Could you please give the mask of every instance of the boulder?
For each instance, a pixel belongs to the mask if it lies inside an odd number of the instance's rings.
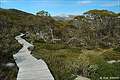
[[[34,46],[31,46],[27,48],[29,49],[27,50],[32,51],[34,48]]]
[[[8,63],[7,62],[6,67],[14,67],[16,65],[13,63]]]

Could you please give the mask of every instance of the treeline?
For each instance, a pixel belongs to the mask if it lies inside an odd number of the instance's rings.
[[[120,15],[119,13],[115,13],[111,11],[103,10],[92,10],[85,12],[83,15],[75,16],[73,20],[59,20],[55,21],[55,20],[48,21],[49,23],[45,24],[47,25],[41,26],[39,24],[39,29],[37,26],[37,30],[33,29],[34,33],[34,40],[38,40],[42,39],[47,43],[62,43],[68,45],[72,47],[80,47],[89,49],[98,48],[115,48],[119,47],[120,43],[120,38],[119,40],[120,34]],[[49,17],[44,15],[46,15],[46,12],[42,11],[42,15],[44,16],[41,16],[41,12],[39,12],[36,14],[40,17]],[[44,22],[45,19],[42,18]],[[52,20],[52,17],[51,18]]]
[[[76,41],[80,42],[79,43],[79,46],[82,46],[86,48],[106,48],[115,47],[119,47],[120,43],[120,38],[119,40],[120,34],[120,14],[105,10],[91,10],[86,12],[81,16],[77,16],[73,19],[75,20],[71,20],[71,24],[72,24],[77,28],[76,31],[73,31],[75,35],[71,37],[76,37]]]

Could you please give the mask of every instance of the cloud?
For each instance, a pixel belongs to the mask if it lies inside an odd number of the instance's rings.
[[[105,7],[117,7],[115,6],[120,7],[120,1],[119,0],[107,1],[103,0],[105,1],[100,0],[102,1],[94,0],[95,1],[91,0],[81,0],[83,1],[79,1],[78,4],[82,6],[93,5]]]
[[[9,2],[8,0],[0,0],[0,3],[4,3]]]
[[[22,1],[20,0],[0,0],[0,3],[6,3],[11,2]]]
[[[82,6],[88,5],[93,3],[91,2],[93,1],[88,0],[86,1],[79,1],[78,3]]]
[[[113,7],[117,6],[120,7],[120,6],[119,2],[115,1],[117,2],[113,1],[115,2],[108,2],[101,4],[101,6],[106,7]]]
[[[51,6],[55,6],[60,4],[56,3],[56,1],[43,0],[39,1],[41,0],[34,0],[36,1],[32,1],[30,2],[32,6],[36,6],[41,7],[41,6],[45,7],[48,6],[46,7]]]
[[[116,4],[110,3],[106,3],[102,4],[102,6],[114,6]]]

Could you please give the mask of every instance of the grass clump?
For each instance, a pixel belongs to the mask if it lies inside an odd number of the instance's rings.
[[[79,48],[75,48],[67,47],[63,44],[52,44],[36,42],[35,44],[34,42],[35,48],[33,52],[33,56],[34,56],[39,59],[41,58],[42,59],[48,64],[49,68],[51,71],[53,75],[56,80],[73,80],[77,77],[75,76],[78,75],[90,78],[92,80],[97,80],[101,78],[99,77],[105,77],[105,76],[109,77],[114,76],[112,77],[116,76],[114,75],[119,76],[119,72],[120,68],[119,69],[120,64],[109,64],[106,62],[106,58],[108,55],[110,60],[111,59],[114,57],[110,57],[109,53],[112,54],[115,58],[115,60],[117,56],[115,57],[114,55],[120,55],[116,54],[109,50],[109,52],[108,54],[106,50],[105,52],[101,50],[82,50]]]
[[[34,56],[38,58],[42,58],[48,65],[56,80],[73,80],[75,77],[76,76],[72,74],[76,74],[76,72],[79,67],[78,68],[79,64],[79,61],[76,60],[81,53],[79,52],[81,52],[80,49],[72,49],[64,47],[64,45],[62,44],[53,44],[39,43],[40,44],[36,43],[35,44],[36,46],[34,51],[33,54]],[[48,46],[49,44],[50,48]]]
[[[101,54],[104,58],[106,60],[120,60],[120,54],[117,53],[120,53],[112,50],[107,50],[109,51],[106,51]]]
[[[118,48],[113,48],[113,51],[120,52],[120,47],[116,47]]]

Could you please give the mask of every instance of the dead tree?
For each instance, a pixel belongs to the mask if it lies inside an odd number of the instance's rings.
[[[60,41],[62,39],[58,39],[54,38],[53,31],[53,30],[54,29],[50,28],[49,27],[52,39],[51,41],[54,43],[56,43],[56,41]]]

